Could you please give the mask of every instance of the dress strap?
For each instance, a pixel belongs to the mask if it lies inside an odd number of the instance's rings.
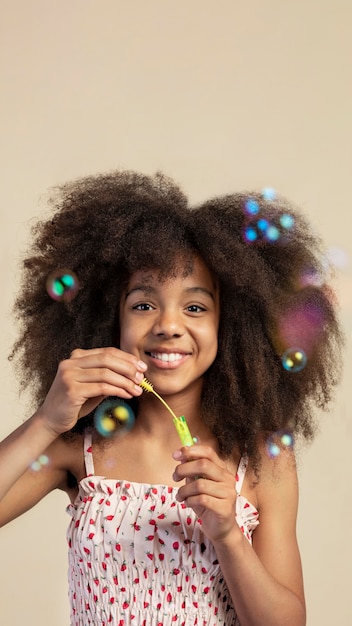
[[[240,495],[246,471],[248,464],[248,458],[247,454],[243,454],[241,458],[238,465],[236,476],[236,491],[237,495]]]
[[[86,432],[84,435],[84,458],[86,473],[87,476],[92,476],[95,474],[94,470],[94,466],[92,450],[92,436],[91,432]]]

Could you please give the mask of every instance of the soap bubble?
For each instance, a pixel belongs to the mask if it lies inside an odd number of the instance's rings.
[[[41,454],[36,460],[31,463],[30,468],[33,471],[39,471],[45,466],[49,464],[49,458],[46,454]]]
[[[257,240],[258,238],[258,233],[257,229],[254,226],[250,225],[246,226],[243,232],[243,237],[246,242],[253,242]]]
[[[274,441],[270,437],[266,443],[267,454],[272,458],[275,457],[279,455],[281,450],[279,445]]]
[[[280,438],[281,440],[282,445],[286,446],[287,447],[292,447],[294,442],[293,438],[292,433],[291,433],[287,431],[282,433]]]
[[[266,451],[269,457],[272,458],[278,457],[282,450],[286,448],[293,448],[294,443],[294,439],[292,433],[287,430],[276,432],[269,436],[266,442]]]
[[[301,371],[305,366],[307,362],[307,357],[305,353],[301,348],[293,347],[286,350],[282,356],[282,365],[286,371],[295,373]]]
[[[325,278],[323,274],[319,271],[313,268],[305,268],[298,277],[298,281],[297,282],[300,289],[311,286],[316,287],[320,287],[325,283]]]
[[[252,198],[248,198],[245,203],[245,212],[249,215],[255,215],[259,212],[260,208],[259,203],[256,199]]]
[[[71,270],[63,269],[58,269],[51,272],[46,281],[46,290],[50,297],[55,300],[61,302],[71,302],[77,294],[79,289],[79,283],[76,275]]]
[[[294,219],[292,215],[288,214],[284,214],[280,216],[279,220],[280,224],[283,228],[288,230],[292,228],[294,224]]]
[[[327,253],[328,261],[335,267],[340,269],[344,269],[348,268],[350,261],[347,251],[341,248],[335,246],[329,248]]]
[[[265,236],[267,240],[272,242],[278,240],[280,236],[280,232],[278,228],[274,225],[268,225],[265,232]]]
[[[106,398],[97,408],[95,412],[94,419],[95,426],[98,432],[104,437],[114,437],[123,435],[130,431],[134,425],[135,421],[135,416],[130,406],[121,400],[116,398]]]
[[[273,188],[267,187],[262,190],[262,195],[263,199],[267,201],[271,201],[275,200],[277,195],[275,190]]]

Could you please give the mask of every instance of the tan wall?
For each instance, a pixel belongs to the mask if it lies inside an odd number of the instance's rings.
[[[1,0],[1,21],[1,235],[1,359],[0,380],[3,388],[1,438],[23,420],[24,402],[18,398],[16,382],[6,357],[14,332],[10,312],[17,281],[17,264],[33,218],[41,213],[40,201],[50,186],[78,176],[124,166],[150,173],[160,168],[180,182],[194,202],[218,193],[270,185],[301,205],[329,246],[336,246],[349,254],[349,265],[339,272],[337,283],[341,295],[342,317],[346,332],[345,376],[330,414],[323,417],[321,432],[312,446],[300,454],[301,499],[299,521],[299,536],[304,566],[309,626],[351,625],[351,469],[352,409],[347,394],[351,377],[352,327],[351,197],[350,193],[352,129],[351,116],[352,3],[348,0],[255,0],[244,2],[233,0],[99,0]],[[8,626],[68,626],[66,590],[65,495],[53,493],[44,503],[0,531],[0,567],[1,623]]]

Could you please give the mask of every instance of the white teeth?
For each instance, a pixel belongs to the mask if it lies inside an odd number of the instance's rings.
[[[173,362],[177,360],[181,360],[183,356],[182,354],[178,353],[151,353],[151,356],[164,362]]]

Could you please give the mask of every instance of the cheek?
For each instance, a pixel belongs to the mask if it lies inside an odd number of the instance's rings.
[[[126,351],[130,351],[132,338],[133,334],[131,332],[128,325],[124,323],[120,323],[120,332],[119,343],[120,349]]]
[[[207,359],[210,363],[214,361],[218,350],[218,337],[217,328],[213,327],[215,328],[205,330],[202,337],[202,343],[205,355]]]

